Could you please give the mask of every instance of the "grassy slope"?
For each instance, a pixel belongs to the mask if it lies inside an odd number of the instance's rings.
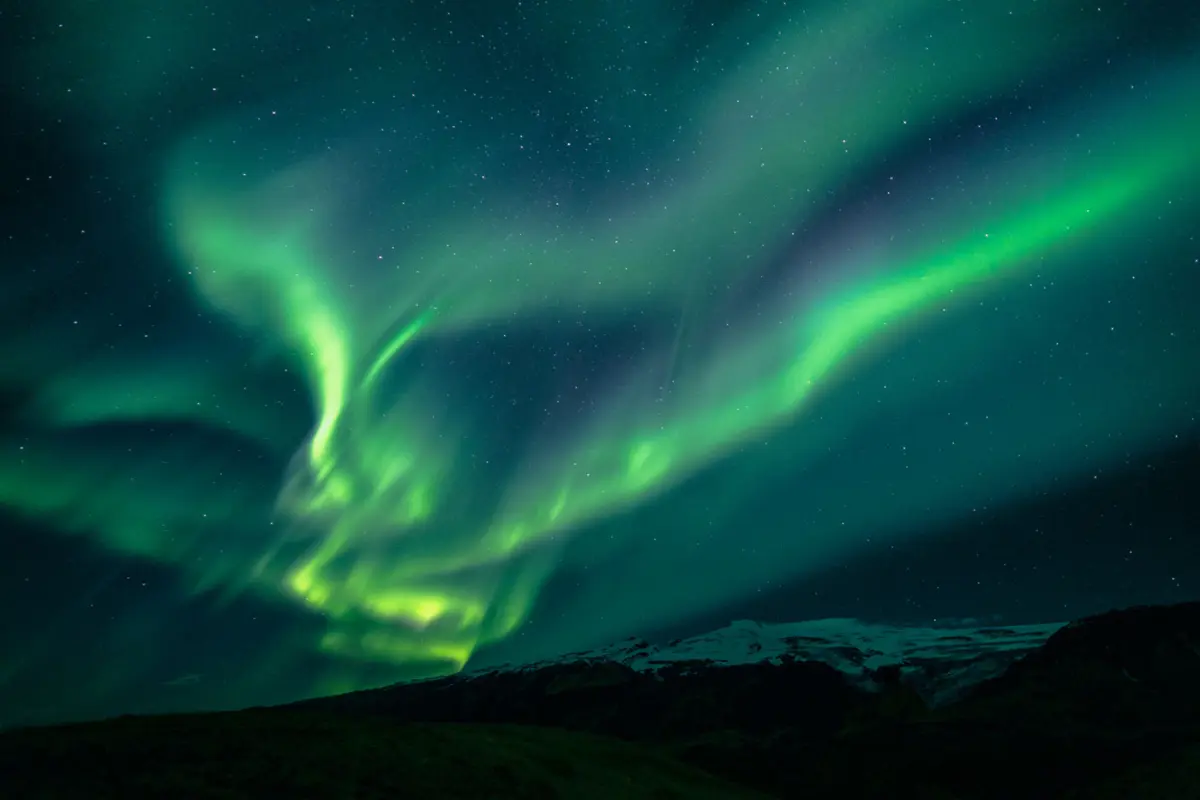
[[[753,798],[762,796],[733,786],[649,750],[600,737],[556,730],[513,726],[392,724],[385,721],[249,710],[233,713],[132,718],[0,734],[0,796],[83,798],[194,797],[211,798],[288,797],[304,800],[312,798],[557,798],[611,800],[616,798],[695,799]]]

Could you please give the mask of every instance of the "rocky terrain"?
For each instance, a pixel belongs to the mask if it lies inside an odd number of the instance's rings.
[[[0,734],[0,795],[27,797],[241,796],[348,797],[531,797],[1042,798],[1200,798],[1200,603],[1118,610],[1069,624],[1013,628],[903,629],[833,619],[785,626],[743,622],[702,637],[661,646],[635,641],[534,664],[505,667],[272,708],[222,714],[139,718]]]

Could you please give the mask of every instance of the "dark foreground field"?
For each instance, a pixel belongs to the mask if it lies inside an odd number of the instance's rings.
[[[615,798],[699,798],[715,800],[757,796],[643,747],[589,734],[524,726],[403,723],[324,714],[248,711],[231,713],[134,718],[0,735],[0,796],[7,798],[290,798],[300,800],[311,798],[572,798],[604,800]]]
[[[695,661],[646,675],[614,662],[566,662],[538,668],[406,684],[275,708],[218,714],[135,718],[0,733],[0,798],[398,798],[597,798],[752,798],[927,800],[1200,800],[1200,603],[1116,611],[1068,625],[994,678],[980,683],[954,702],[931,708],[898,673],[880,674],[874,691],[867,691],[827,664],[801,660],[725,666]]]

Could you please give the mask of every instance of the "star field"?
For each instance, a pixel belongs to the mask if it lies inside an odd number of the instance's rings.
[[[1049,2],[755,3],[599,0],[571,3],[325,3],[289,10],[221,1],[109,7],[55,0],[14,18],[5,42],[12,120],[0,330],[0,532],[13,556],[2,572],[7,650],[0,689],[22,699],[5,721],[81,717],[131,709],[224,707],[342,691],[744,617],[1061,618],[1117,605],[1194,597],[1200,574],[1196,506],[1184,497],[1200,462],[1200,245],[1195,238],[1200,170],[1200,22],[1194,9],[1078,8]]]

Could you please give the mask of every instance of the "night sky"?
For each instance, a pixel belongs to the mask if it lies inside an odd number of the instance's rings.
[[[0,13],[4,101],[0,289],[0,725],[138,712],[257,705],[597,646],[625,636],[677,637],[747,618],[781,621],[833,616],[921,624],[1050,622],[1137,603],[1200,599],[1200,10],[1192,3],[1079,4],[1046,0],[751,2],[728,0],[489,0],[278,3],[45,0]]]

